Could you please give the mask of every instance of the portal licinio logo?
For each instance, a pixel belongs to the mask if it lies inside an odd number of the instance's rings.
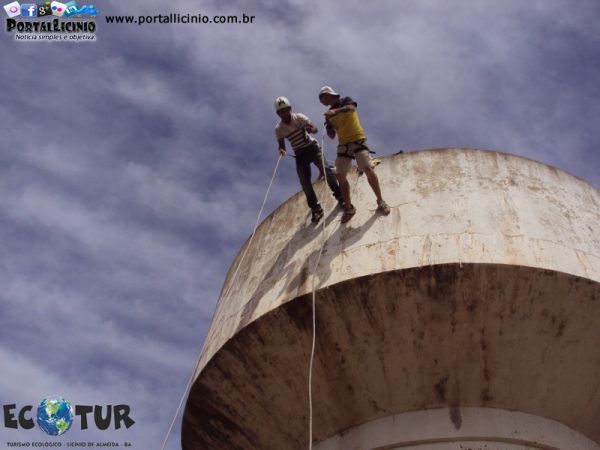
[[[21,3],[14,1],[3,7],[7,15],[6,24],[6,32],[14,34],[15,40],[24,41],[84,41],[91,42],[96,40],[96,26],[95,19],[100,12],[91,4],[79,4],[75,1],[70,1],[63,3],[56,1],[45,1],[41,3]]]
[[[77,405],[73,407],[63,396],[50,396],[43,399],[37,408],[36,421],[39,429],[51,436],[59,436],[67,432],[73,424],[75,416],[79,417],[80,429],[84,430],[88,429],[88,414],[93,413],[93,421],[96,428],[100,430],[108,430],[113,423],[116,430],[120,429],[123,425],[128,429],[136,423],[130,416],[130,406],[125,404],[100,406]],[[30,430],[35,427],[32,404],[18,408],[16,403],[3,405],[4,423],[5,428]]]

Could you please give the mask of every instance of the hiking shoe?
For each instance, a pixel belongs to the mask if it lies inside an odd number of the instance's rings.
[[[349,209],[344,209],[344,212],[341,219],[341,223],[345,223],[347,222],[355,215],[356,211],[355,207],[352,204]]]
[[[382,200],[378,202],[378,211],[379,211],[384,215],[388,215],[390,212],[390,208],[384,200]]]
[[[322,208],[316,208],[312,210],[312,214],[311,221],[314,223],[316,223],[320,221],[324,214]]]

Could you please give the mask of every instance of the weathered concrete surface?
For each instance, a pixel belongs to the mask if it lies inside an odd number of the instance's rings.
[[[377,215],[373,196],[364,178],[353,184],[353,201],[359,212],[347,225],[340,225],[340,210],[331,211],[332,201],[321,182],[317,191],[326,202],[326,245],[318,271],[317,349],[314,382],[315,404],[315,443],[347,429],[380,417],[428,408],[483,406],[521,411],[555,420],[600,443],[600,233],[600,193],[586,183],[552,167],[506,154],[463,149],[448,149],[412,153],[384,159],[377,169],[386,199],[393,208],[390,217]],[[228,274],[184,416],[182,440],[184,449],[291,449],[307,447],[307,373],[311,334],[310,277],[322,240],[321,231],[310,224],[303,197],[297,194],[266,219],[259,229],[236,280],[231,284],[237,260]]]
[[[450,408],[420,411],[391,416],[369,422],[325,441],[314,447],[315,450],[445,450],[530,450],[544,449],[597,450],[597,445],[565,426],[555,421],[523,413],[489,408],[466,407],[460,409],[461,428],[455,427],[447,417],[458,414]]]

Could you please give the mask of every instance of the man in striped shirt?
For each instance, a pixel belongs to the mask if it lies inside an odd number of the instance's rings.
[[[342,195],[336,178],[328,164],[323,167],[323,160],[319,143],[309,134],[315,134],[318,130],[308,117],[299,113],[293,113],[289,100],[285,97],[278,97],[275,102],[275,111],[281,119],[275,128],[275,134],[278,141],[280,155],[286,155],[285,138],[289,141],[296,156],[296,170],[309,207],[312,212],[312,221],[316,224],[323,216],[323,211],[312,186],[311,177],[311,163],[316,165],[320,172],[321,176],[325,176],[328,184],[339,204],[343,209]]]

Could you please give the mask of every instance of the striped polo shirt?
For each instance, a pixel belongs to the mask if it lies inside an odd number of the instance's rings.
[[[307,132],[305,128],[307,124],[313,125],[309,118],[303,114],[299,113],[291,113],[291,120],[289,124],[284,123],[281,121],[275,126],[275,134],[277,139],[287,139],[295,152],[316,142]]]

